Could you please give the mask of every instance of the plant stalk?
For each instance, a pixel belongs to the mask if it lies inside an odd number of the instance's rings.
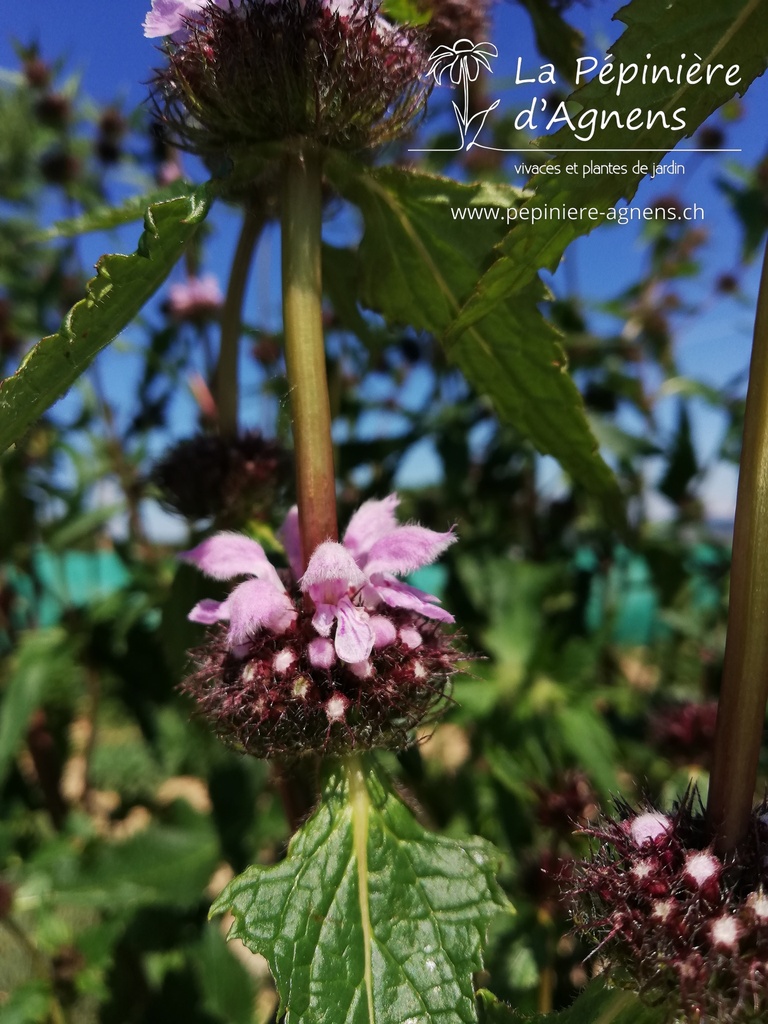
[[[303,561],[305,566],[315,548],[324,541],[338,538],[330,408],[323,335],[321,269],[321,164],[319,154],[307,144],[286,154],[283,170],[282,206],[282,267],[284,332],[296,463],[298,508]]]
[[[264,225],[265,219],[262,207],[248,205],[246,209],[232,264],[222,313],[219,355],[213,381],[213,388],[218,417],[219,433],[224,437],[236,437],[238,433],[239,405],[239,345],[242,328],[242,309],[253,255]]]
[[[272,764],[272,778],[281,800],[291,834],[297,831],[312,812],[317,802],[318,793],[317,778],[317,761],[306,757],[298,761],[290,761],[286,759],[276,759]]]
[[[735,519],[727,635],[707,812],[716,850],[722,855],[733,850],[746,835],[753,804],[768,695],[768,491],[768,248],[761,275],[750,369]]]

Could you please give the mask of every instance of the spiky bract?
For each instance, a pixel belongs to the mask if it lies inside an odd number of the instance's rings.
[[[614,979],[638,990],[650,1001],[668,1005],[670,1019],[698,1024],[706,1021],[721,1024],[753,1024],[768,1018],[768,803],[754,811],[748,836],[735,853],[724,861],[712,852],[703,811],[690,794],[669,817],[650,810],[639,815],[622,806],[623,821],[607,820],[597,827],[582,829],[595,843],[591,861],[581,864],[567,881],[578,931],[595,941]]]
[[[200,154],[214,168],[229,161],[235,180],[256,181],[275,146],[313,142],[320,147],[356,151],[379,145],[406,133],[425,104],[429,89],[426,77],[426,37],[420,30],[388,24],[371,0],[345,5],[342,12],[327,0],[285,0],[276,4],[260,0],[243,0],[237,9],[208,5],[189,25],[189,38],[179,43],[168,42],[168,63],[155,77],[155,99],[163,121],[170,125],[180,146]]]
[[[328,668],[316,667],[309,655],[310,644],[319,642],[311,623],[312,611],[303,608],[293,626],[279,636],[265,630],[254,635],[243,648],[234,653],[221,626],[196,653],[195,671],[182,684],[220,736],[237,749],[262,758],[291,757],[306,753],[340,754],[355,749],[385,748],[400,749],[411,743],[414,728],[436,717],[448,698],[448,686],[460,655],[440,625],[405,611],[392,611],[389,616],[399,632],[395,642],[374,650],[366,664],[353,666],[335,659]],[[414,632],[421,638],[418,646],[414,648]]]

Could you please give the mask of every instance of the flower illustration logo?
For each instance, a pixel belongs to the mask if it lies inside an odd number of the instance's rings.
[[[462,139],[461,149],[469,149],[475,142],[489,113],[498,106],[499,100],[485,110],[479,111],[470,118],[469,109],[469,83],[477,80],[482,66],[492,74],[490,59],[498,57],[498,49],[490,42],[473,43],[470,39],[464,38],[459,40],[452,46],[442,45],[436,48],[429,57],[429,73],[438,85],[442,84],[444,75],[449,72],[450,82],[455,86],[463,86],[463,111],[453,102]],[[467,138],[470,126],[477,118],[480,122],[472,138],[467,144]]]

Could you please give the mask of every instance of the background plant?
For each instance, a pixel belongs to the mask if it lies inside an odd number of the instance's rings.
[[[324,254],[327,352],[342,522],[367,497],[382,497],[400,480],[408,447],[429,436],[442,471],[439,484],[407,487],[405,512],[435,530],[459,520],[462,542],[447,553],[437,585],[479,659],[455,686],[456,707],[427,743],[388,760],[387,766],[413,796],[435,835],[485,837],[503,854],[502,883],[518,912],[495,923],[484,955],[492,989],[525,1013],[567,1007],[589,973],[547,872],[581,852],[570,825],[618,791],[668,802],[694,778],[705,781],[723,641],[727,544],[708,525],[696,489],[703,472],[691,418],[702,399],[720,410],[728,429],[716,458],[737,459],[744,389],[738,380],[717,389],[680,379],[675,339],[698,311],[688,305],[686,283],[709,275],[705,238],[676,228],[649,230],[633,284],[601,310],[561,285],[549,301],[540,282],[502,276],[507,305],[475,298],[473,331],[440,346],[502,237],[489,222],[470,231],[446,220],[445,205],[520,202],[501,165],[478,174],[467,154],[440,169],[480,185],[437,182],[426,173],[339,159],[326,170],[337,204],[354,204],[366,223],[359,247],[340,213]],[[173,433],[174,397],[191,383],[201,422],[213,428],[217,327],[214,301],[181,314],[151,306],[120,345],[141,362],[131,397],[114,410],[96,362],[79,379],[77,372],[133,317],[184,250],[188,274],[207,267],[215,213],[200,227],[211,193],[178,181],[163,188],[136,257],[111,259],[94,294],[3,389],[0,434],[16,443],[3,465],[4,647],[0,771],[3,775],[2,977],[6,1012],[21,1020],[268,1020],[276,1007],[264,963],[226,948],[219,924],[205,920],[211,896],[251,861],[282,863],[289,828],[284,812],[285,781],[265,764],[221,749],[174,689],[200,632],[185,619],[194,597],[208,592],[161,541],[147,501],[162,497],[153,465]],[[139,217],[177,159],[139,115],[95,107],[44,55],[21,51],[3,94],[2,189],[8,249],[2,260],[0,327],[9,374],[29,345],[52,330],[83,288],[80,231]],[[279,335],[264,328],[259,310],[245,309],[250,388],[259,387],[264,430],[289,442]],[[289,501],[287,480],[258,511],[247,497],[194,517],[182,542],[189,547],[211,522],[252,531],[267,547]],[[745,229],[745,258],[760,244],[761,170],[731,166],[720,185]],[[594,429],[630,502],[632,531],[620,542],[606,523],[620,503],[613,476],[592,452],[586,417],[570,378],[548,372],[558,329]],[[571,46],[573,32],[554,10],[536,25],[545,57]],[[554,451],[576,482],[551,493],[535,449]],[[760,35],[743,30],[733,43],[738,59],[760,71]],[[591,987],[567,1020],[592,1020],[606,995]],[[662,525],[647,520],[648,504],[659,491],[673,504],[674,514]],[[713,301],[732,302],[743,270],[737,263],[730,280],[717,280]],[[596,201],[609,202],[618,183],[597,177],[584,186]],[[658,404],[672,390],[680,397],[676,423],[659,422]],[[77,394],[40,421],[40,413],[77,378]],[[52,206],[71,220],[43,242]],[[118,206],[126,185],[114,180],[115,160],[137,196]],[[553,261],[555,243],[541,234],[541,263]],[[697,34],[699,24],[680,13],[681,33]],[[514,270],[513,234],[503,250]]]

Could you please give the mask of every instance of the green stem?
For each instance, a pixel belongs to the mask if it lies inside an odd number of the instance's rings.
[[[282,209],[282,257],[283,311],[287,372],[289,384],[296,464],[298,509],[303,560],[305,565],[313,551],[322,541],[338,539],[330,410],[322,322],[321,251],[321,167],[319,154],[307,145],[286,155],[283,171]]]
[[[272,777],[281,800],[291,834],[297,831],[313,810],[317,802],[318,795],[317,776],[317,759],[304,757],[299,761],[276,759],[272,762]]]
[[[760,283],[750,371],[735,518],[727,636],[707,813],[717,850],[722,854],[731,851],[746,835],[752,809],[768,694],[768,516],[768,252],[767,248]]]
[[[225,437],[236,437],[238,433],[239,385],[239,343],[242,330],[242,313],[244,298],[254,251],[264,225],[264,214],[261,207],[247,206],[231,267],[221,320],[221,335],[218,361],[214,376],[214,396],[217,408],[220,434]]]
[[[362,759],[356,755],[350,755],[343,761],[349,787],[349,798],[352,814],[353,836],[353,845],[357,877],[359,906],[361,918],[364,962],[364,979],[369,1020],[375,1019],[374,1003],[372,958],[373,940],[369,898],[370,883],[368,857],[370,802],[370,796],[366,782],[368,772]]]

